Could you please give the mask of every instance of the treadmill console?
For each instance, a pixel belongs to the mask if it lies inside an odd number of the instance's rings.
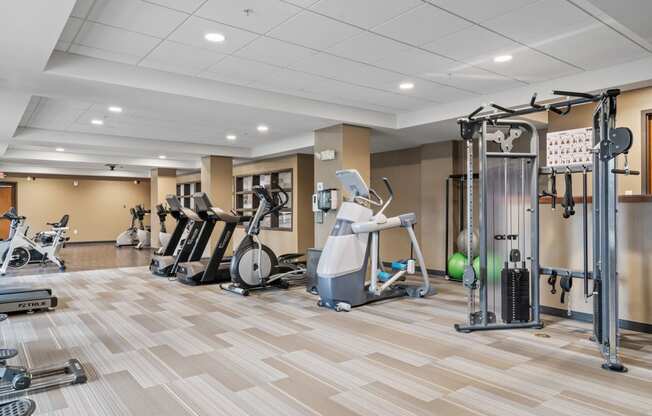
[[[182,211],[182,207],[180,202],[178,198],[174,195],[170,194],[166,196],[166,200],[171,211],[178,211],[178,212]]]
[[[193,194],[194,206],[196,213],[202,212],[206,212],[210,211],[212,205],[210,200],[205,192],[198,192]]]

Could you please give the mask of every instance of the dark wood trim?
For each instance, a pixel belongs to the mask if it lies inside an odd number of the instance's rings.
[[[618,199],[619,202],[630,203],[635,203],[652,202],[652,194],[642,194],[638,195],[620,195]],[[553,202],[551,197],[543,197],[539,199],[541,205],[549,205]],[[579,204],[583,202],[583,198],[576,196],[573,199],[576,204]],[[587,202],[592,204],[592,196],[587,196]],[[558,196],[557,200],[557,204],[561,203],[562,198]]]
[[[12,205],[18,212],[17,199],[17,182],[9,181],[0,181],[0,186],[10,186],[12,189]]]
[[[549,315],[573,320],[577,321],[590,323],[593,322],[593,315],[589,313],[572,311],[571,316],[569,318],[567,309],[563,309],[541,305],[541,313]],[[627,320],[619,319],[619,324],[620,328],[637,332],[646,333],[652,333],[652,324]]]
[[[646,109],[641,111],[641,136],[642,142],[641,151],[642,191],[648,194],[652,194],[652,142],[652,131],[650,131],[650,123],[652,119],[652,109]]]

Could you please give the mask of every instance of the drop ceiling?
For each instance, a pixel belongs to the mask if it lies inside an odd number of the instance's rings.
[[[54,54],[41,79],[27,83],[33,88],[19,123],[15,141],[9,143],[8,150],[46,152],[52,141],[44,142],[42,131],[64,132],[75,137],[133,138],[135,143],[144,140],[214,146],[232,150],[241,156],[285,142],[305,146],[302,137],[319,128],[343,121],[379,128],[377,150],[401,148],[430,141],[449,139],[450,128],[434,127],[388,134],[387,126],[417,114],[463,102],[468,109],[509,91],[526,91],[553,81],[593,76],[612,67],[650,59],[649,32],[638,17],[652,11],[646,2],[625,0],[620,8],[601,0],[141,0],[77,0],[52,41]],[[170,79],[157,86],[133,83],[108,88],[109,77],[119,72],[151,79]],[[156,88],[149,100],[121,100],[119,92],[127,88],[143,95]],[[76,72],[77,56],[91,61],[95,74]],[[203,38],[208,33],[221,33],[226,41],[212,44]],[[106,109],[115,103],[125,107],[123,114],[109,114]],[[92,154],[94,146],[78,143],[79,154]],[[124,149],[108,149],[105,145],[101,151],[123,158]],[[197,152],[178,152],[181,161],[197,158]],[[269,133],[261,136],[256,130],[258,124],[270,125]],[[493,59],[501,54],[513,57],[508,63],[498,63]],[[399,84],[410,81],[415,88],[401,91]],[[186,106],[184,87],[195,104]],[[105,120],[101,127],[90,124],[92,118]],[[164,104],[155,93],[171,94]],[[226,140],[226,134],[237,134],[236,141]],[[388,120],[381,126],[367,120]],[[140,144],[135,154],[146,157]],[[220,96],[206,104],[212,92]],[[69,95],[61,85],[72,85]],[[21,132],[32,139],[21,142]],[[409,137],[417,130],[419,138]]]

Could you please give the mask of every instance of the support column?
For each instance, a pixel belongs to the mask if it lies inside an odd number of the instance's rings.
[[[318,153],[324,150],[334,150],[336,155],[334,160],[324,161],[314,158],[314,170],[315,193],[319,182],[324,183],[324,189],[333,188],[338,190],[340,200],[337,206],[341,205],[344,191],[341,184],[335,175],[336,171],[343,169],[357,169],[366,183],[370,185],[370,138],[371,132],[370,128],[345,125],[338,125],[315,131],[315,137],[314,152]],[[323,247],[335,221],[336,211],[331,211],[325,215],[321,224],[315,224],[315,247],[319,248]]]
[[[169,194],[176,194],[176,169],[157,168],[151,170],[150,178],[150,206],[151,212],[150,216],[151,234],[151,246],[154,248],[160,248],[159,234],[160,228],[159,218],[156,214],[156,205],[165,202],[165,197]],[[176,226],[174,219],[169,216],[166,219],[166,227],[168,232],[172,232],[172,227]]]
[[[213,205],[220,208],[225,211],[230,211],[233,207],[233,162],[231,157],[215,156],[207,156],[202,158],[201,163],[201,185],[202,191],[207,193]],[[204,254],[208,255],[212,250],[222,231],[224,224],[218,221],[212,235],[208,247],[209,252]],[[232,247],[228,247],[226,253],[230,253]]]

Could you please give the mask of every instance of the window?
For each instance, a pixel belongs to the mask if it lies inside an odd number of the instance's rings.
[[[292,170],[285,170],[274,172],[266,172],[258,174],[237,176],[234,178],[235,184],[235,193],[234,195],[236,212],[241,215],[253,215],[259,205],[258,197],[252,191],[253,186],[261,185],[267,187],[273,194],[279,193],[281,188],[288,194],[288,203],[282,210],[267,217],[262,221],[261,226],[264,229],[284,230],[291,231],[293,215],[292,208],[292,185],[293,181],[292,174]]]
[[[176,191],[177,196],[182,206],[186,208],[193,208],[194,206],[192,198],[192,195],[197,192],[201,192],[201,182],[196,182],[194,183],[189,183],[177,184]]]

